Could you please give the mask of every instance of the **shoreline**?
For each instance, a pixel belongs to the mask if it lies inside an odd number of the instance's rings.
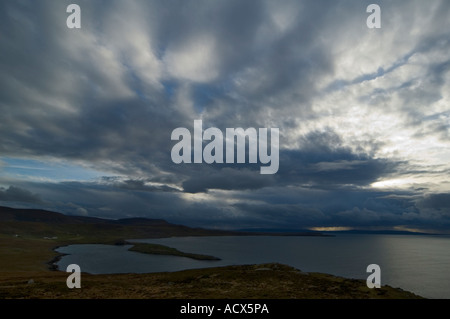
[[[69,255],[70,254],[60,253],[55,250],[62,247],[70,246],[68,245],[59,245],[52,248],[52,251],[59,253],[49,261],[45,263],[48,265],[48,270],[53,271],[60,271],[60,270],[56,264],[58,262],[65,256]]]

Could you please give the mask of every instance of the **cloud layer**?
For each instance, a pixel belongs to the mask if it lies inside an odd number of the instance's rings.
[[[450,157],[450,34],[450,4],[446,0],[420,1],[378,1],[382,11],[382,29],[368,29],[366,8],[371,2],[357,1],[152,1],[78,1],[82,11],[82,29],[66,28],[66,8],[71,1],[5,1],[0,3],[0,187],[0,201],[7,204],[28,206],[37,205],[71,214],[84,214],[103,217],[143,216],[161,218],[192,225],[237,228],[262,227],[287,228],[329,227],[394,227],[449,231]],[[172,131],[178,127],[192,128],[195,119],[202,119],[204,127],[217,127],[224,131],[228,127],[278,127],[280,131],[280,169],[275,176],[259,175],[259,165],[241,165],[173,164],[170,157]],[[17,161],[26,161],[31,168],[18,168]],[[30,169],[43,166],[39,173]],[[97,177],[83,179],[73,175]]]

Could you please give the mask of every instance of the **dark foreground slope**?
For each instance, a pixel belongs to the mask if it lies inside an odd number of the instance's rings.
[[[385,286],[379,289],[368,289],[364,280],[346,279],[325,274],[315,273],[305,273],[288,266],[277,264],[265,264],[261,265],[231,266],[226,267],[188,270],[171,273],[141,274],[95,275],[81,274],[81,289],[75,289],[71,290],[66,287],[67,274],[62,272],[30,273],[16,274],[8,278],[0,277],[0,298],[17,298],[76,299],[93,298],[108,299],[112,298],[153,299],[298,299],[392,299],[414,299],[419,297],[411,293]]]

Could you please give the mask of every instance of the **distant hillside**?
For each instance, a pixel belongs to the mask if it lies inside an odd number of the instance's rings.
[[[160,219],[132,218],[113,220],[81,216],[70,216],[59,213],[44,210],[28,209],[17,209],[0,206],[0,234],[18,236],[26,238],[31,237],[52,238],[56,237],[60,240],[66,239],[70,241],[75,240],[78,242],[84,238],[90,242],[102,242],[121,239],[122,238],[150,238],[180,236],[203,236],[236,235],[243,233],[195,228],[173,224]]]
[[[161,219],[133,218],[114,220],[82,216],[71,216],[46,210],[30,209],[18,209],[0,206],[0,222],[5,221],[39,222],[43,222],[53,224],[63,223],[72,224],[88,223],[92,224],[99,223],[105,224],[134,225],[140,224],[153,225],[170,224],[166,221]]]
[[[11,222],[15,221],[22,222],[35,222],[58,223],[67,223],[73,220],[71,217],[58,213],[43,210],[27,209],[17,209],[6,207],[0,206],[0,222]]]

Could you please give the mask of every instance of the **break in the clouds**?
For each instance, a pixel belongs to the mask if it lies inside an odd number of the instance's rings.
[[[82,12],[81,29],[68,29],[66,8],[72,1],[22,1],[0,2],[0,198],[1,204],[52,209],[67,213],[113,218],[129,216],[148,216],[198,226],[240,228],[305,228],[328,227],[416,229],[450,232],[449,194],[450,152],[450,4],[446,0],[418,1],[377,1],[382,10],[382,29],[368,29],[366,23],[368,1],[205,1],[76,1]],[[174,164],[171,160],[171,132],[179,126],[191,129],[196,119],[202,119],[205,127],[280,128],[280,168],[276,175],[259,175],[259,164]]]

